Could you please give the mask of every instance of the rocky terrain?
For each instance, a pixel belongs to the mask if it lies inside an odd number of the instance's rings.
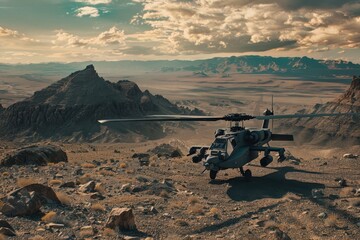
[[[184,153],[186,147],[173,141],[162,140],[133,144],[62,144],[58,145],[67,153],[68,160],[56,163],[49,162],[45,165],[28,162],[29,165],[0,166],[0,232],[4,235],[1,239],[114,239],[269,239],[277,240],[294,239],[355,239],[359,238],[360,218],[360,182],[358,176],[359,158],[343,158],[344,151],[340,149],[329,150],[288,148],[287,160],[281,164],[275,162],[268,168],[261,168],[256,160],[246,167],[252,169],[254,178],[249,182],[244,180],[237,170],[220,171],[217,180],[210,181],[207,173],[202,175],[203,167],[199,164],[194,164],[188,157],[170,156],[174,149]],[[3,143],[0,157],[18,152],[17,147],[11,143]]]
[[[153,95],[147,90],[142,92],[135,83],[125,80],[114,83],[105,80],[98,75],[93,65],[89,65],[83,70],[75,72],[63,79],[52,84],[46,88],[36,92],[31,97],[0,110],[0,133],[2,139],[10,139],[17,138],[23,141],[36,141],[45,139],[75,142],[82,141],[132,141],[130,136],[125,137],[129,132],[133,138],[140,138],[144,137],[153,138],[164,136],[161,124],[153,123],[145,125],[130,124],[102,126],[96,121],[99,119],[129,117],[137,117],[149,114],[167,114],[192,113],[189,109],[178,107],[159,95]]]
[[[360,116],[340,116],[336,117],[330,117],[306,119],[300,119],[285,122],[283,127],[289,129],[293,129],[296,135],[301,138],[308,139],[310,138],[312,143],[316,143],[321,145],[330,144],[339,146],[339,145],[360,145]],[[354,76],[351,84],[345,93],[341,95],[337,98],[324,104],[316,104],[311,111],[306,113],[335,113],[340,112],[344,113],[351,112],[355,112],[360,113],[360,77]],[[304,109],[302,113],[306,112]]]
[[[141,90],[134,82],[126,81],[109,82],[99,77],[93,66],[89,65],[85,70],[78,71],[38,92],[29,98],[5,108],[0,108],[0,123],[2,138],[0,148],[0,240],[85,239],[178,239],[182,240],[203,239],[268,239],[273,240],[306,239],[322,240],[333,239],[359,239],[360,217],[359,143],[356,137],[359,121],[355,118],[313,119],[290,122],[283,126],[287,133],[296,125],[295,139],[303,139],[308,145],[284,145],[280,142],[271,142],[271,146],[286,147],[286,161],[279,163],[274,162],[266,168],[260,167],[257,159],[244,167],[252,169],[253,177],[251,181],[246,181],[237,170],[220,171],[216,180],[211,181],[201,164],[195,164],[186,156],[189,146],[210,144],[213,139],[213,131],[218,127],[224,127],[224,123],[216,122],[198,124],[191,128],[180,128],[156,125],[136,124],[100,126],[95,121],[100,118],[136,117],[156,113],[193,113],[186,109],[172,104],[164,98]],[[221,79],[221,86],[218,80],[204,75],[194,79],[182,77],[177,78],[178,83],[161,79],[150,81],[148,75],[143,82],[175,95],[179,88],[187,101],[180,101],[184,105],[205,109],[214,114],[252,111],[255,101],[247,99],[257,93],[274,89],[278,91],[276,106],[280,113],[293,113],[295,109],[304,108],[299,103],[318,92],[325,97],[344,91],[340,84],[268,78],[255,76],[241,80],[234,78]],[[329,112],[357,110],[359,106],[359,78],[354,78],[350,88],[335,100],[315,106],[311,112]],[[340,127],[335,131],[329,131],[334,124]],[[321,93],[318,89],[330,89]]]

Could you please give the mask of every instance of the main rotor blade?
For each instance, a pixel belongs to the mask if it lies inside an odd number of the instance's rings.
[[[123,119],[110,119],[98,120],[98,122],[104,124],[102,123],[119,122],[141,122],[166,121],[216,121],[221,120],[225,117],[221,116],[201,116],[181,115],[148,115],[150,116],[146,116],[143,118]]]
[[[193,120],[198,121],[198,119],[207,119],[204,121],[213,120],[220,120],[224,118],[224,116],[208,116],[190,115],[147,115],[146,118],[167,118],[184,119],[195,119]]]
[[[281,115],[277,115],[259,116],[255,116],[255,119],[261,120],[270,119],[276,119],[295,118],[304,118],[323,117],[330,116],[349,115],[360,115],[360,113],[323,113],[321,114],[299,114]]]

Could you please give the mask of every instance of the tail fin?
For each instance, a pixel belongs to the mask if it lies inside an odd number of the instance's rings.
[[[263,124],[262,128],[267,128],[265,129],[269,128],[269,124],[270,120],[269,119],[265,119],[263,122]],[[263,114],[264,115],[266,116],[273,115],[273,112],[268,109],[266,109]]]
[[[272,109],[271,110],[273,116],[274,114],[274,97],[272,94]],[[271,120],[272,126],[271,128],[273,131],[274,127],[274,120],[273,119]]]

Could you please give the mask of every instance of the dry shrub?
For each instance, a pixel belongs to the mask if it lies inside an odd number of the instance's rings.
[[[341,196],[339,197],[349,197],[354,195],[355,191],[355,189],[351,187],[344,187],[346,188],[342,188],[339,195]]]
[[[53,222],[53,221],[57,215],[56,212],[52,211],[50,211],[41,218],[42,221],[48,223]]]
[[[56,212],[52,211],[50,211],[41,218],[42,221],[48,223],[56,223],[60,224],[69,225],[69,223],[63,216],[59,216]]]
[[[117,233],[112,229],[108,228],[104,228],[103,232],[103,236],[110,238],[118,236],[117,235]]]
[[[211,216],[212,215],[219,215],[220,213],[220,209],[216,208],[211,208],[209,212]]]
[[[358,199],[351,199],[350,201],[350,205],[354,207],[360,207],[360,198],[356,198]]]
[[[84,184],[95,179],[93,177],[91,174],[87,173],[88,174],[85,174],[78,179],[78,180],[80,184]]]
[[[120,163],[119,167],[120,165],[120,168],[126,168],[127,166],[127,164],[125,163]]]
[[[64,205],[70,206],[73,200],[66,194],[62,192],[56,192],[56,194],[61,203]]]
[[[194,205],[198,203],[199,203],[199,199],[197,197],[193,196],[189,198],[188,201],[190,205]]]
[[[176,221],[175,219],[175,224],[179,226],[185,227],[189,226],[189,223],[186,221],[182,219],[177,219]]]
[[[168,206],[169,206],[170,209],[179,209],[183,207],[183,202],[181,201],[173,201],[171,202],[170,202]]]
[[[80,229],[80,234],[79,234],[81,238],[85,238],[90,237],[94,235],[94,233],[92,229],[82,229],[81,231]]]
[[[62,183],[62,181],[57,179],[53,179],[49,181],[49,185],[53,186],[56,185],[61,185]]]
[[[5,177],[9,177],[10,175],[10,173],[8,172],[3,172],[2,176]]]
[[[264,228],[267,229],[273,230],[278,229],[279,226],[278,225],[275,221],[271,220],[267,221],[264,223]]]
[[[97,166],[95,164],[89,163],[84,163],[80,165],[84,168],[94,168]]]
[[[46,239],[41,236],[37,235],[28,239],[29,240],[44,240]]]
[[[104,195],[106,192],[105,187],[104,189],[103,184],[99,183],[97,183],[94,190]]]
[[[336,227],[337,225],[338,220],[336,215],[335,214],[331,214],[325,219],[324,224],[325,222],[325,226],[330,227]]]
[[[59,163],[55,163],[55,165],[61,167],[65,167],[66,163],[64,162],[57,162]]]
[[[31,178],[19,178],[17,181],[17,185],[20,187],[24,187],[32,184],[40,183],[40,180],[39,179]]]
[[[94,203],[96,204],[92,204],[91,209],[91,210],[96,211],[98,211],[103,212],[107,210],[105,208],[102,204],[98,203]]]
[[[162,190],[159,195],[161,197],[165,198],[169,198],[170,197],[167,191],[163,190]]]
[[[127,169],[125,172],[128,174],[133,174],[136,172],[132,169]]]
[[[157,163],[158,157],[156,156],[154,156],[150,158],[149,161],[149,166],[154,167],[158,166],[157,165]]]
[[[203,206],[200,204],[193,204],[195,205],[190,205],[188,208],[188,212],[191,214],[202,215],[204,214],[203,210]]]
[[[106,176],[114,176],[115,174],[116,173],[106,170],[101,170],[97,173],[99,173],[99,175]]]
[[[0,208],[2,208],[5,204],[0,200]]]

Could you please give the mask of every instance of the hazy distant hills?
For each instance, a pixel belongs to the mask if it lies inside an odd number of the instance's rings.
[[[93,65],[89,65],[83,70],[77,71],[41,90],[36,92],[31,97],[16,103],[4,109],[0,107],[0,134],[2,139],[21,139],[25,141],[36,141],[46,139],[71,142],[76,141],[104,142],[115,141],[133,141],[132,137],[138,137],[158,138],[164,135],[162,126],[158,123],[142,124],[133,124],[127,123],[107,125],[100,125],[96,120],[110,118],[129,118],[152,114],[192,114],[190,110],[173,104],[160,95],[153,95],[147,90],[141,91],[135,83],[125,80],[121,80],[115,83],[107,81],[98,75]]]
[[[116,74],[139,74],[147,72],[191,72],[195,75],[205,77],[209,75],[216,75],[224,77],[237,73],[256,74],[275,74],[297,76],[330,77],[351,76],[360,72],[360,64],[339,60],[318,60],[306,57],[279,57],[279,58],[260,56],[242,56],[236,57],[215,58],[203,60],[188,61],[177,60],[169,61],[165,60],[153,61],[135,61],[91,62],[97,66],[98,71]],[[91,63],[83,62],[77,63],[69,63],[65,64],[61,63],[30,64],[24,65],[10,65],[0,64],[0,72],[14,72],[26,74],[37,73],[44,75],[58,75],[73,71]]]
[[[293,129],[300,141],[304,138],[306,143],[310,142],[320,144],[335,144],[336,146],[347,145],[360,145],[360,115],[354,116],[348,116],[331,117],[313,118],[306,119],[306,118],[287,121],[282,122],[286,129]],[[345,93],[333,100],[324,104],[316,104],[311,111],[306,113],[336,113],[340,112],[344,113],[349,112],[355,112],[360,113],[360,76],[358,77],[354,76],[351,84]]]

